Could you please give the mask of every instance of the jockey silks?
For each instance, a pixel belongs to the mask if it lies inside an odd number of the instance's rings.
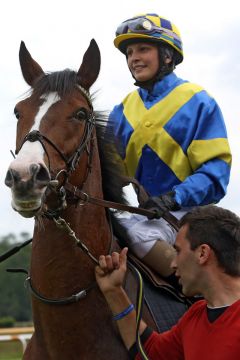
[[[215,100],[201,87],[178,78],[175,74],[171,73],[155,84],[152,91],[140,88],[130,93],[121,104],[114,107],[109,119],[114,131],[114,135],[120,144],[121,154],[124,161],[128,175],[136,178],[152,196],[159,195],[174,189],[176,193],[176,201],[183,207],[208,204],[217,202],[225,195],[230,176],[231,154],[227,137],[226,129],[221,111]]]

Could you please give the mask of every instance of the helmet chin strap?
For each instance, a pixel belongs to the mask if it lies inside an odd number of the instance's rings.
[[[158,74],[151,79],[144,81],[139,81],[135,79],[133,75],[132,75],[135,80],[134,85],[145,89],[151,91],[153,87],[156,82],[162,79],[162,78],[159,77],[159,74]]]

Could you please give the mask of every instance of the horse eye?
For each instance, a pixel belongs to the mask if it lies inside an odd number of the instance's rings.
[[[88,114],[86,109],[85,108],[81,108],[74,114],[74,118],[75,118],[79,120],[86,120],[88,118]]]
[[[20,118],[20,114],[18,110],[16,109],[18,108],[14,108],[14,113],[17,119],[19,119]]]

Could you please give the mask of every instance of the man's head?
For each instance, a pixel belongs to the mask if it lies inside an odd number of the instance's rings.
[[[223,269],[225,273],[234,276],[240,276],[240,218],[235,214],[229,210],[209,204],[208,206],[200,207],[188,213],[181,219],[180,226],[187,224],[188,226],[188,232],[187,237],[190,243],[190,246],[192,250],[196,249],[200,244],[207,244],[213,251],[216,257],[219,266]]]
[[[204,274],[208,271],[215,269],[220,273],[235,277],[240,277],[240,218],[230,211],[213,205],[209,205],[196,208],[187,214],[180,220],[180,230],[177,237],[175,246],[177,253],[176,258],[172,261],[172,266],[176,271],[176,275],[180,277],[180,282],[183,287],[183,291],[186,295],[191,296],[195,295],[202,290]]]

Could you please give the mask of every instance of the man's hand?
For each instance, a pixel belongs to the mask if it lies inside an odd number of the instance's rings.
[[[101,255],[99,259],[99,266],[96,266],[95,272],[96,276],[96,280],[102,292],[105,294],[108,292],[113,291],[117,288],[122,286],[125,278],[127,267],[127,254],[128,248],[124,248],[120,253],[114,252],[110,255],[105,256]]]
[[[168,212],[169,211],[175,211],[180,209],[180,206],[179,206],[174,198],[175,193],[174,192],[170,192],[165,194],[158,197],[151,197],[144,203],[142,207],[146,209],[154,211],[155,214],[148,217],[150,219],[156,218],[158,219],[162,217],[164,213]]]
[[[114,316],[121,313],[128,308],[131,303],[123,287],[123,283],[125,278],[127,267],[127,254],[128,248],[124,248],[120,253],[114,252],[110,255],[104,256],[103,254],[99,259],[99,266],[95,267],[96,280]],[[123,341],[127,349],[130,349],[136,340],[136,313],[134,309],[131,312],[116,322]],[[147,326],[141,319],[139,330],[140,335],[143,333]]]

